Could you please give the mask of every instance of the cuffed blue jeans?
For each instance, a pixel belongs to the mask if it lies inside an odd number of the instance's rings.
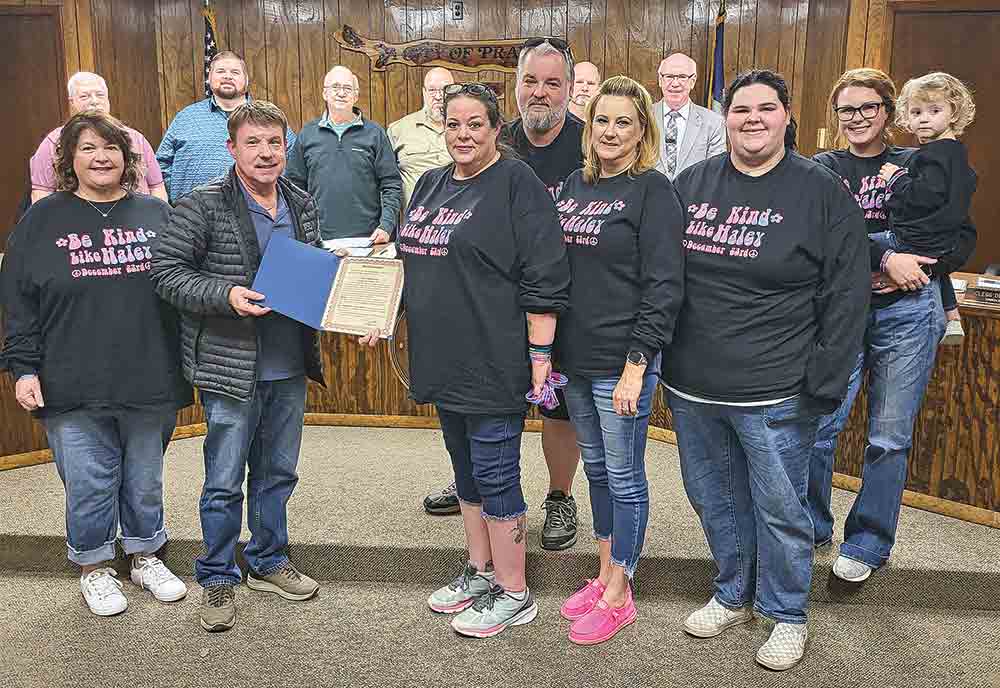
[[[222,584],[238,584],[242,576],[236,561],[236,549],[242,526],[244,477],[247,473],[247,519],[251,537],[243,553],[250,569],[260,575],[269,575],[288,562],[287,504],[298,481],[297,471],[304,417],[306,381],[303,376],[277,381],[257,381],[252,399],[244,400],[209,392],[200,393],[207,424],[207,433],[204,444],[205,481],[200,503],[200,513],[205,552],[195,563],[197,582],[203,587]]]
[[[125,554],[154,553],[162,547],[167,537],[164,522],[162,490],[163,455],[176,423],[176,410],[79,409],[44,418],[43,424],[66,495],[67,557],[78,565],[93,565],[116,559],[115,544],[120,527]]]
[[[813,560],[813,528],[806,502],[810,452],[816,432],[820,407],[805,394],[765,407],[738,407],[692,402],[672,393],[668,396],[680,454],[683,483],[690,501],[700,519],[719,573],[715,580],[716,599],[727,608],[737,609],[752,603],[758,613],[779,622],[805,623]]]
[[[602,540],[611,540],[611,563],[623,567],[628,578],[633,578],[643,546],[649,511],[648,485],[644,462],[651,404],[658,376],[650,373],[644,377],[635,416],[619,416],[614,409],[612,395],[620,377],[590,378],[578,375],[571,376],[564,392],[588,479],[595,538]]]
[[[869,376],[868,401],[868,434],[864,452],[862,487],[846,520],[841,554],[875,568],[885,565],[893,547],[907,471],[908,454],[912,444],[913,426],[930,379],[938,346],[946,326],[939,286],[933,281],[928,285],[886,307],[870,310],[862,351],[850,379],[848,392],[837,411],[821,419],[810,461],[809,507],[815,527],[815,543],[824,544],[832,539],[834,518],[830,507],[834,458],[838,436],[846,423],[866,370]]]
[[[513,520],[527,512],[520,481],[520,450],[525,414],[502,415],[496,416],[458,413],[437,407],[438,414],[445,444],[453,465],[458,497],[468,504],[481,505],[484,518],[499,520]]]

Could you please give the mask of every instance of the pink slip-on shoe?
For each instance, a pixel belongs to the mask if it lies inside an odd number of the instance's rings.
[[[560,613],[563,618],[572,621],[579,619],[592,609],[595,604],[601,599],[606,587],[599,579],[588,579],[585,585],[566,600],[560,608]]]
[[[603,599],[599,599],[591,610],[572,624],[569,633],[569,641],[579,645],[593,645],[607,641],[623,628],[635,621],[637,614],[630,589],[625,604],[619,608],[612,608]]]

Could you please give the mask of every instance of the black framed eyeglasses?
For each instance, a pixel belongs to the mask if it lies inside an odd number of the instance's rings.
[[[536,37],[528,39],[523,43],[521,50],[530,50],[543,44],[548,43],[565,55],[572,64],[573,60],[572,50],[568,42],[563,39],[556,37]]]
[[[450,84],[444,87],[443,92],[446,97],[454,97],[458,95],[465,94],[476,96],[481,96],[486,95],[492,102],[497,102],[497,97],[492,88],[486,84],[479,82],[466,82],[462,83],[456,83]]]
[[[864,103],[858,107],[848,106],[841,106],[834,109],[840,122],[849,122],[853,120],[858,113],[863,120],[870,120],[876,117],[884,105],[882,101]]]

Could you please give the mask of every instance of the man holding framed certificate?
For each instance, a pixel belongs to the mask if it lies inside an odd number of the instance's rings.
[[[280,175],[285,169],[287,120],[281,110],[269,102],[257,100],[241,104],[228,119],[228,148],[236,163],[226,176],[196,189],[179,201],[155,247],[151,277],[159,294],[181,312],[184,375],[199,391],[208,427],[204,445],[205,483],[199,507],[206,552],[196,562],[196,577],[204,590],[200,624],[208,631],[228,630],[236,623],[234,592],[242,577],[234,556],[242,524],[244,474],[249,471],[247,483],[250,540],[243,554],[249,566],[247,587],[297,601],[316,594],[319,584],[296,569],[288,559],[287,503],[298,480],[296,472],[304,417],[306,377],[323,385],[317,331],[259,304],[264,295],[250,289],[268,243],[282,239],[319,245],[319,226],[315,201]]]

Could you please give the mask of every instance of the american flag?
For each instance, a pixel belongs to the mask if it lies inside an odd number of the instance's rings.
[[[218,46],[216,40],[216,18],[214,9],[209,6],[208,0],[205,0],[205,5],[201,12],[204,18],[205,29],[204,42],[204,84],[206,97],[211,97],[212,93],[209,84],[209,73],[211,61],[218,52]]]

